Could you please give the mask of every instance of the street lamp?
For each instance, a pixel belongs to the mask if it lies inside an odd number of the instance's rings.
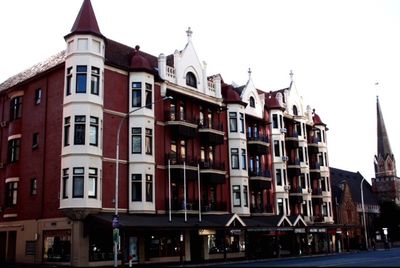
[[[365,214],[364,202],[363,191],[363,183],[365,179],[364,176],[360,183],[361,193],[362,210],[363,216],[364,233],[365,239],[365,245],[367,251],[368,249],[368,243],[367,230]]]
[[[131,111],[121,118],[117,131],[116,152],[116,161],[115,184],[115,201],[114,199],[115,204],[113,222],[113,226],[114,230],[118,230],[119,225],[118,212],[119,187],[119,155],[120,133],[122,125],[122,124],[126,118],[127,118],[133,113],[143,108],[151,106],[156,103],[160,102],[161,101],[172,99],[172,97],[170,96],[164,96],[164,97],[149,104],[142,106]],[[119,232],[114,232],[114,267],[118,267],[118,242]]]

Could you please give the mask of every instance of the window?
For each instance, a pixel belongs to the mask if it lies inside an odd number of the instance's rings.
[[[294,104],[293,106],[293,115],[297,115],[296,116],[298,115],[298,110],[296,106]]]
[[[76,167],[78,168],[73,168],[73,198],[83,198],[84,196],[84,168],[82,167]]]
[[[175,103],[170,103],[170,107],[169,112],[170,118],[168,118],[172,121],[174,121],[176,118],[176,107]]]
[[[75,123],[74,140],[74,144],[77,145],[84,145],[85,143],[85,126],[86,120],[85,116],[75,116]]]
[[[40,88],[38,89],[36,89],[35,92],[35,103],[36,105],[41,103],[42,93],[42,89]]]
[[[66,168],[64,170],[63,168],[62,175],[62,183],[63,187],[62,192],[62,198],[64,199],[68,198],[68,184],[69,174],[69,170],[70,169]]]
[[[146,89],[145,94],[145,102],[146,108],[151,109],[152,109],[152,85],[148,83],[145,84]]]
[[[274,140],[274,155],[275,157],[279,157],[281,154],[280,155],[280,150],[279,141],[278,140]]]
[[[283,200],[282,198],[278,198],[277,201],[278,216],[279,215],[283,215],[284,213],[284,209]]]
[[[240,121],[240,132],[243,133],[244,133],[245,126],[244,125],[244,115],[243,113],[239,113],[240,117],[239,119]]]
[[[6,198],[5,203],[6,207],[11,207],[16,205],[17,203],[17,196],[18,182],[16,181],[12,182],[10,182],[6,183]]]
[[[298,152],[299,156],[299,160],[300,162],[304,162],[304,147],[299,147],[299,151]]]
[[[229,112],[229,120],[230,128],[230,132],[237,132],[237,113],[235,112]]]
[[[97,189],[98,173],[98,169],[96,168],[89,168],[89,172],[88,189],[88,197],[91,198],[97,198]]]
[[[203,162],[205,161],[205,147],[203,146],[201,146],[200,151],[200,161]]]
[[[38,147],[39,137],[39,135],[36,131],[34,134],[33,132],[32,143],[32,148],[34,149]]]
[[[97,146],[98,146],[98,130],[99,126],[98,125],[98,121],[99,121],[97,117],[90,117],[90,131],[89,135],[90,141],[90,145]]]
[[[32,195],[36,195],[37,193],[37,180],[36,178],[32,178],[31,180],[30,189],[30,194]]]
[[[148,174],[146,174],[146,201],[149,202],[153,202],[153,176]]]
[[[232,148],[231,151],[231,163],[232,169],[239,169],[239,152],[237,148]]]
[[[186,85],[196,88],[197,88],[197,81],[196,77],[192,72],[188,72],[186,75]]]
[[[200,126],[204,126],[204,114],[203,109],[200,105],[199,118],[199,124]]]
[[[248,207],[248,186],[243,186],[243,191],[244,203],[244,207]]]
[[[256,108],[255,107],[255,102],[254,97],[250,97],[249,102],[250,107]]]
[[[10,107],[10,121],[12,121],[21,118],[22,114],[22,96],[19,96],[12,99],[11,98]]]
[[[181,140],[180,143],[180,155],[182,160],[185,161],[186,159],[186,142],[185,140]]]
[[[135,154],[141,154],[142,150],[141,149],[142,140],[141,133],[142,132],[141,128],[132,128],[132,153]]]
[[[70,262],[71,256],[71,229],[65,230],[43,230],[43,260],[46,262]]]
[[[186,116],[185,110],[185,106],[184,102],[180,102],[179,105],[179,120],[185,120]]]
[[[322,209],[322,215],[324,216],[328,216],[328,207],[327,202],[323,202]]]
[[[141,98],[142,84],[141,82],[133,82],[132,85],[132,107],[140,107],[142,106],[141,102]]]
[[[132,174],[131,179],[131,184],[132,192],[131,201],[142,201],[142,175],[140,174]]]
[[[69,67],[67,70],[66,88],[66,96],[71,95],[71,91],[72,75],[72,67]]]
[[[150,129],[146,128],[145,131],[145,150],[146,154],[151,155],[152,155],[152,129]]]
[[[208,128],[213,128],[214,123],[213,122],[213,114],[211,110],[209,109],[208,108],[207,119],[207,124]]]
[[[100,79],[100,69],[96,67],[91,67],[91,94],[98,95],[99,95]]]
[[[236,207],[240,207],[241,205],[241,200],[240,185],[234,185],[232,186],[233,192],[233,206]]]
[[[277,185],[282,186],[282,173],[281,169],[276,169],[276,177],[275,175],[276,183]]]
[[[246,170],[247,167],[246,166],[247,159],[246,156],[246,151],[245,149],[241,149],[242,153],[242,169],[245,170]]]
[[[208,149],[208,161],[211,163],[213,163],[214,157],[214,148],[213,146],[209,146]]]
[[[69,140],[70,124],[70,117],[66,117],[65,119],[64,117],[64,146],[69,146]]]
[[[78,50],[83,51],[89,50],[88,49],[88,39],[86,38],[78,38]]]
[[[170,158],[173,164],[175,164],[177,161],[177,146],[176,141],[172,140],[171,139],[170,150]]]
[[[77,66],[76,83],[76,93],[86,93],[86,92],[87,84],[86,86],[87,80],[87,66]]]
[[[304,216],[308,216],[308,212],[307,201],[303,201],[302,204],[302,212]]]
[[[8,141],[8,162],[10,163],[14,163],[18,161],[19,161],[20,153],[20,139],[13,139]]]
[[[273,128],[279,128],[278,123],[278,116],[277,114],[273,114],[272,117],[272,122]]]

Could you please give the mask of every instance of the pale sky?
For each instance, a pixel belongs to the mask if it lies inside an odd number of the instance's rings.
[[[368,0],[323,1],[283,0],[276,1],[264,0],[167,0],[91,0],[101,32],[108,38],[130,46],[140,45],[141,50],[157,56],[162,52],[167,55],[184,48],[187,41],[185,30],[190,26],[193,32],[192,40],[201,61],[207,62],[208,75],[220,73],[226,83],[246,84],[249,67],[252,71],[252,80],[257,88],[266,91],[287,88],[290,82],[289,73],[293,69],[296,86],[306,105],[310,105],[328,126],[328,145],[330,166],[360,173],[370,181],[374,174],[373,161],[377,150],[376,139],[376,95],[380,95],[380,102],[393,152],[396,158],[400,160],[400,128],[395,107],[398,103],[400,52],[400,1]],[[84,0],[5,0],[0,2],[0,60],[0,83],[10,77],[66,48],[63,36],[68,34]]]

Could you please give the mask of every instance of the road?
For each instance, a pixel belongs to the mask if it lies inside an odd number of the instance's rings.
[[[310,256],[287,258],[262,260],[230,262],[230,263],[207,265],[209,267],[284,267],[400,267],[400,248],[393,248],[389,250],[366,251],[350,253],[345,253],[314,256]]]

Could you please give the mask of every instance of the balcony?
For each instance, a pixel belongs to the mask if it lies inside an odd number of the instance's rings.
[[[168,169],[168,161],[170,164],[170,169],[171,179],[182,180],[182,182],[185,174],[186,172],[186,179],[189,180],[197,180],[198,176],[198,171],[197,160],[193,158],[185,157],[180,156],[179,154],[169,153],[170,154],[166,154],[167,163],[166,164]]]
[[[198,126],[198,131],[200,135],[201,141],[202,142],[213,145],[220,145],[224,143],[224,137],[223,126],[221,123],[213,126],[209,124],[204,124],[200,123]]]
[[[323,199],[322,190],[321,188],[317,188],[312,190],[312,196],[311,196],[313,204],[320,205],[323,203]]]
[[[204,212],[221,211],[227,211],[227,203],[225,202],[203,202],[202,200],[202,204],[201,211]]]
[[[256,189],[271,189],[271,183],[272,179],[271,174],[269,170],[263,170],[260,169],[256,170],[250,170],[249,173],[250,184],[251,188]]]
[[[252,214],[265,213],[273,213],[273,209],[271,204],[264,205],[260,205],[252,204],[250,207],[250,211]]]
[[[300,161],[299,159],[294,159],[296,160],[292,160],[288,161],[287,166],[288,172],[290,176],[297,176],[301,174],[301,170]]]
[[[176,113],[166,112],[165,117],[166,125],[170,127],[171,128],[172,136],[182,139],[191,139],[196,137],[197,135],[197,131],[198,125],[195,119],[190,120],[188,119],[180,119],[184,117]]]
[[[202,212],[223,211],[227,211],[227,203],[225,202],[211,202],[207,200],[201,200],[201,210]],[[185,203],[183,198],[179,197],[180,198],[173,198],[173,200],[171,200],[171,210],[174,211],[183,211],[185,208]],[[188,198],[186,202],[186,210],[189,211],[198,211],[199,209],[199,200],[197,199],[192,199]],[[167,197],[165,200],[165,207],[167,211],[169,208],[169,200]]]
[[[225,175],[226,177],[225,165],[223,162],[209,161],[203,161],[199,163],[200,167],[200,174],[201,182],[207,184],[221,184],[225,183]]]
[[[310,163],[310,175],[311,179],[320,179],[321,177],[321,173],[320,164],[318,163]]]
[[[285,136],[285,141],[289,148],[298,148],[299,146],[299,136],[297,132],[295,131],[292,133],[290,133]]]
[[[295,203],[298,204],[303,202],[303,198],[302,187],[298,186],[299,187],[294,187],[290,189],[289,195],[289,199],[291,203]]]
[[[248,137],[247,140],[248,149],[250,154],[255,155],[263,155],[268,154],[269,142],[268,137],[263,135],[259,135],[255,137]]]
[[[310,154],[315,154],[319,153],[319,149],[318,144],[320,142],[319,138],[314,136],[310,136],[308,139],[308,150]]]

